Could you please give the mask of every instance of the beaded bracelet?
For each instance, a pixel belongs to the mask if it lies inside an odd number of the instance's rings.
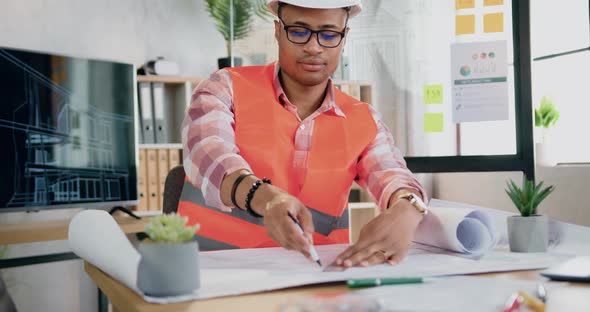
[[[238,177],[235,181],[232,187],[231,194],[231,200],[233,204],[236,208],[240,209],[236,201],[235,195],[236,195],[237,188],[243,179],[248,176],[253,175],[252,173],[247,173],[249,174],[243,174]]]
[[[251,215],[257,218],[262,218],[263,216],[255,212],[251,207],[251,201],[256,191],[263,183],[272,184],[270,180],[266,178],[261,179],[263,180],[258,180],[254,182],[252,187],[249,191],[247,195],[245,204],[247,212]]]

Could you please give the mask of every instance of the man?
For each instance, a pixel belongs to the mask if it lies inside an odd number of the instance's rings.
[[[184,164],[188,179],[205,196],[205,204],[200,205],[184,201],[179,205],[179,214],[188,216],[192,223],[202,223],[199,235],[229,248],[265,247],[279,245],[299,252],[309,258],[311,244],[349,243],[347,199],[353,179],[368,189],[377,200],[382,213],[369,222],[360,232],[359,240],[338,256],[336,264],[346,266],[366,266],[387,262],[394,264],[403,259],[425,211],[420,199],[426,198],[423,188],[407,168],[399,151],[394,145],[392,136],[378,115],[368,104],[359,102],[334,88],[330,77],[336,69],[349,30],[348,21],[362,10],[360,0],[275,0],[267,2],[269,9],[278,19],[274,24],[279,50],[279,62],[265,66],[243,67],[219,70],[196,89],[183,124]],[[301,224],[303,235],[294,220]]]

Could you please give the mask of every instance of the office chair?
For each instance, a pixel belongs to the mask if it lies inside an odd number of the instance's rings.
[[[201,191],[195,188],[190,188],[184,191],[185,181],[185,172],[183,166],[180,165],[173,168],[168,174],[165,181],[163,199],[163,213],[167,214],[170,213],[176,213],[178,209],[178,205],[181,199],[186,201],[190,201],[201,206],[207,206],[203,195]]]
[[[15,312],[17,311],[15,306],[8,292],[2,277],[0,274],[0,311],[7,312]]]
[[[180,165],[173,168],[168,174],[165,181],[163,199],[163,214],[176,213],[178,210],[178,206],[181,198],[192,202],[201,206],[206,206],[203,194],[198,190],[194,188],[190,188],[183,193],[183,189],[185,184],[185,172],[183,166]],[[234,249],[235,247],[229,245],[225,246],[223,243],[215,242],[205,237],[201,236],[197,233],[194,237],[195,240],[199,242],[199,249],[202,251],[207,251],[229,249]],[[246,213],[237,210],[230,213]]]
[[[184,169],[182,165],[178,165],[171,169],[168,174],[165,181],[164,191],[163,198],[163,214],[176,213],[177,211],[180,198],[184,184],[185,180],[185,173]]]

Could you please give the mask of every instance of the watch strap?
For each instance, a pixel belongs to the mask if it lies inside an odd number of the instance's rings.
[[[411,205],[415,207],[417,211],[424,215],[428,214],[428,209],[421,199],[414,193],[407,191],[409,192],[403,192],[402,194],[398,195],[396,201],[394,202],[394,206],[400,200],[405,200],[409,201]]]

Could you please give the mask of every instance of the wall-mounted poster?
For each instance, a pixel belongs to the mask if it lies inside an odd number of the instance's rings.
[[[454,123],[500,120],[507,120],[509,116],[508,89],[507,78],[508,69],[507,58],[507,46],[506,41],[492,41],[490,42],[458,43],[451,45],[452,108],[452,119]]]

